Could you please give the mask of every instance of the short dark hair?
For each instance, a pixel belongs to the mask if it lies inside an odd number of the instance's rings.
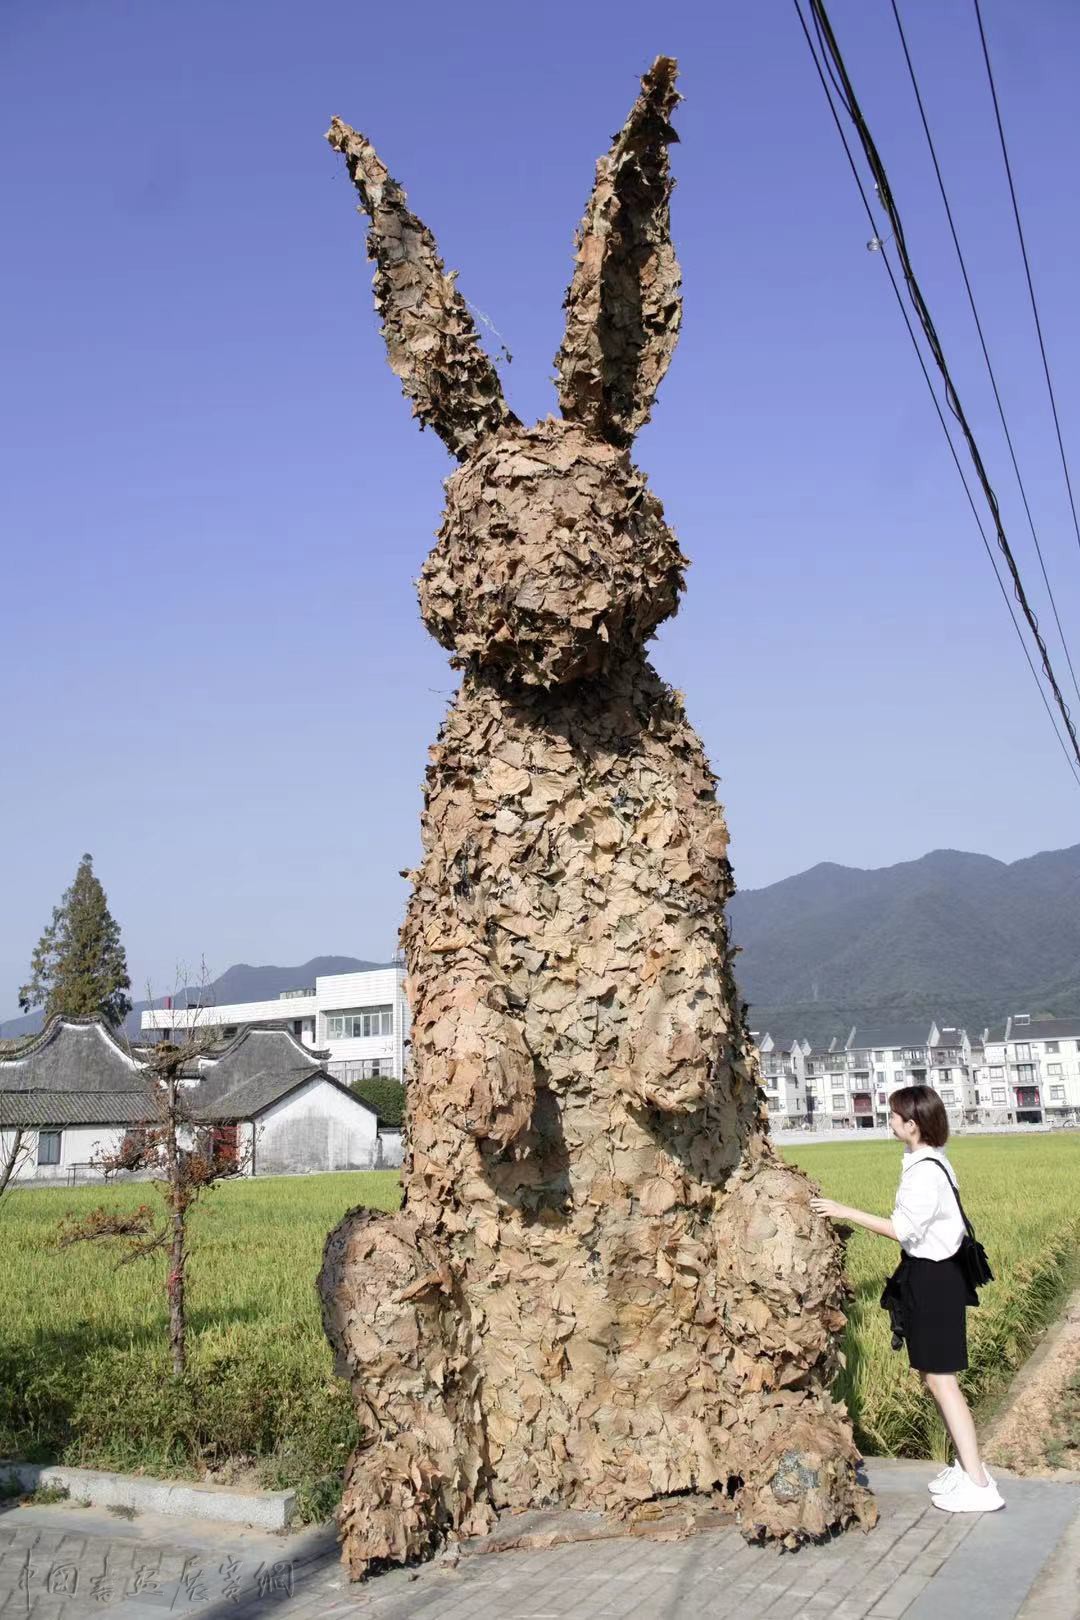
[[[905,1121],[914,1120],[918,1127],[922,1143],[928,1146],[943,1147],[949,1136],[948,1116],[940,1096],[932,1087],[918,1084],[901,1088],[891,1093],[889,1097],[890,1111],[897,1113]]]

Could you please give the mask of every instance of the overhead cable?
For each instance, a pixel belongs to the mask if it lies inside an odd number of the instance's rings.
[[[979,2],[974,0],[974,5],[1001,147],[1024,266],[1030,299],[1063,469],[1077,541],[1080,546],[1080,528],[1056,402],[1024,235],[996,89]]]
[[[1055,723],[1053,727],[1076,779],[1080,784],[1080,741],[1052,667],[1038,621],[1030,605],[1002,523],[1000,511],[980,453],[947,366],[943,350],[909,259],[903,227],[883,164],[858,103],[822,0],[807,0],[826,68],[838,97],[854,124],[875,182],[875,189],[888,217],[909,295],[934,359],[944,380],[946,402],[961,428],[992,516],[997,542],[1012,578],[1014,594],[1037,646],[1043,670],[1064,723],[1070,746],[1066,745]],[[880,249],[921,364],[922,356],[896,284],[883,241],[878,235],[872,211],[842,128],[822,65],[798,0],[793,2],[874,232],[870,246]],[[972,499],[939,406],[938,413],[966,489]],[[1041,684],[1037,684],[1053,724],[1054,719]],[[924,374],[937,407],[938,401],[924,364]],[[1037,682],[1038,677],[1021,633],[1021,640]],[[979,527],[992,562],[993,556],[980,522]]]
[[[1080,689],[1040,544],[993,367],[944,181],[896,0],[890,0],[908,71],[959,263],[969,304],[979,339],[1002,427],[1040,567],[1074,688],[1080,700]]]

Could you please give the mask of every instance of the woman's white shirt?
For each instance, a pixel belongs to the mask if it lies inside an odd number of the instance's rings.
[[[956,1177],[942,1150],[931,1147],[921,1147],[910,1152],[904,1151],[901,1176],[891,1221],[903,1251],[912,1257],[942,1260],[956,1254],[966,1230],[950,1183],[956,1187]],[[934,1165],[923,1162],[932,1157],[945,1166],[947,1177]]]

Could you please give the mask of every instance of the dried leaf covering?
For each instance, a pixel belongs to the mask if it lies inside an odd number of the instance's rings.
[[[670,236],[669,201],[672,188],[667,152],[668,143],[679,140],[669,121],[680,97],[675,89],[676,63],[661,56],[642,81],[642,92],[610,152],[598,161],[594,189],[576,239],[577,268],[563,305],[568,311],[565,339],[556,358],[563,414],[616,444],[627,445],[649,417],[649,406],[672,358],[681,319],[680,273]]]
[[[598,674],[641,645],[659,622],[676,610],[685,562],[658,502],[626,454],[574,425],[550,418],[533,429],[503,430],[447,482],[447,508],[439,542],[421,572],[420,601],[424,621],[438,641],[455,652],[456,662],[491,667],[528,684],[551,685]]]
[[[379,1562],[425,1555],[446,1536],[485,1531],[498,1509],[560,1504],[627,1514],[649,1499],[687,1490],[728,1492],[747,1539],[778,1538],[792,1546],[853,1522],[872,1527],[877,1507],[854,1475],[858,1459],[846,1410],[831,1399],[848,1296],[838,1238],[810,1209],[811,1183],[777,1156],[733,974],[724,908],[733,888],[716,782],[677,695],[648,666],[642,643],[676,603],[684,560],[626,450],[583,422],[545,421],[529,431],[503,421],[448,482],[447,518],[420,585],[423,616],[465,673],[428,765],[421,858],[403,931],[413,1023],[401,1212],[350,1211],[328,1239],[318,1283],[326,1331],[351,1386],[365,1437],[350,1460],[339,1517],[344,1561],[355,1579]],[[674,66],[657,64],[645,84],[673,83]],[[639,407],[652,385],[639,376]]]
[[[453,454],[462,461],[484,435],[503,423],[516,421],[503,399],[496,371],[481,347],[467,305],[444,268],[431,233],[406,206],[406,193],[392,178],[367,139],[335,117],[326,138],[342,154],[361,199],[360,209],[369,216],[368,254],[378,264],[374,282],[376,307],[381,317],[390,363],[423,426],[433,425]]]

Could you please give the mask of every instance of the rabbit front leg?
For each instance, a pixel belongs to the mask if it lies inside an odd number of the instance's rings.
[[[638,977],[637,993],[628,1011],[618,1074],[630,1099],[665,1113],[691,1113],[701,1108],[713,1094],[718,1060],[724,1056],[737,1076],[746,1066],[738,1042],[734,1051],[726,1051],[725,1033],[730,1019],[730,1003],[724,1001],[717,974],[703,974],[694,982],[678,967],[648,983],[644,976]],[[753,1084],[747,1070],[744,1083]]]
[[[480,961],[456,963],[452,978],[431,971],[425,984],[423,974],[417,972],[418,1006],[412,1035],[417,1070],[424,1075],[425,1098],[419,1112],[430,1122],[444,1120],[478,1140],[489,1140],[499,1147],[505,1147],[530,1125],[536,1098],[535,1066],[519,1020],[509,1009],[505,990]]]
[[[431,1553],[448,1531],[486,1529],[490,1516],[484,1501],[484,1444],[476,1412],[479,1367],[448,1259],[406,1210],[393,1214],[361,1208],[350,1210],[327,1238],[318,1284],[325,1330],[335,1353],[335,1372],[349,1379],[362,1433],[347,1467],[341,1504],[337,1516],[343,1560],[353,1580],[361,1579],[373,1562],[402,1562]]]
[[[840,1346],[850,1288],[844,1276],[842,1246],[833,1233],[824,1234],[809,1204],[813,1187],[803,1172],[784,1163],[766,1139],[754,1138],[742,1167],[718,1195],[713,1231],[719,1316],[730,1345],[721,1404],[735,1413],[735,1422],[725,1429],[732,1466],[742,1480],[736,1501],[746,1539],[808,1540],[856,1521],[867,1531],[877,1521],[876,1505],[857,1477],[859,1457],[848,1412],[830,1393],[842,1359]]]

